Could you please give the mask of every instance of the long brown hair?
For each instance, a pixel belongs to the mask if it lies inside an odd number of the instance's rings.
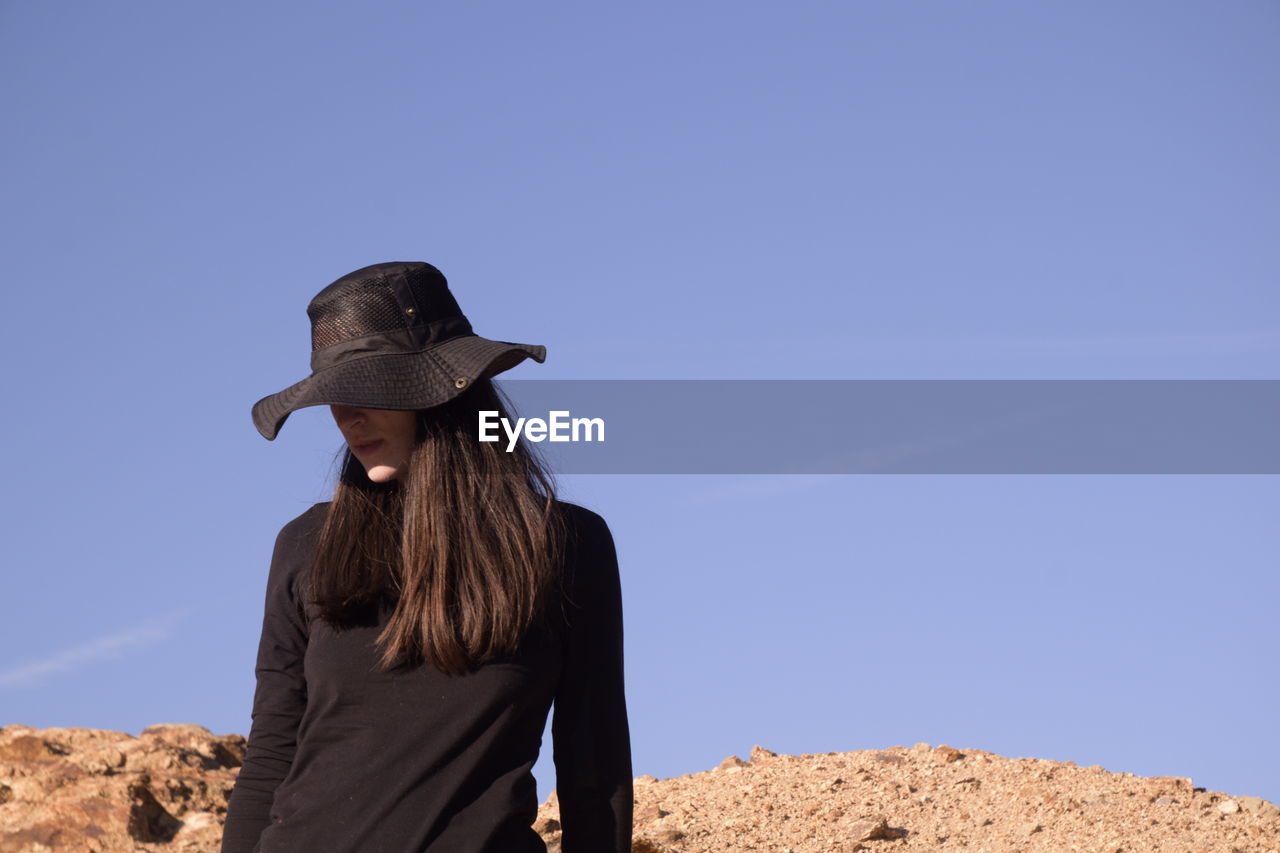
[[[378,637],[381,671],[425,660],[444,673],[463,674],[487,660],[515,653],[522,635],[535,622],[547,618],[564,546],[565,523],[556,501],[554,480],[542,460],[521,441],[508,453],[506,439],[490,443],[478,441],[478,411],[488,410],[510,419],[510,408],[489,378],[482,378],[450,402],[417,413],[417,440],[406,466],[407,475],[382,484],[371,481],[359,460],[343,445],[341,473],[310,564],[309,596],[321,617],[340,630],[366,619],[382,602],[392,602],[395,609]]]

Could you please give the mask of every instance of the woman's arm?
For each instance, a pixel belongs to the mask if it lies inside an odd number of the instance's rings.
[[[597,514],[580,508],[584,518],[577,527],[580,542],[571,552],[567,588],[570,594],[564,666],[555,699],[552,728],[556,787],[562,828],[561,849],[564,853],[628,853],[631,849],[633,798],[630,741],[624,688],[622,598],[615,544],[605,521]]]
[[[270,824],[270,813],[276,788],[289,772],[295,752],[297,729],[305,707],[307,694],[303,663],[307,642],[305,618],[295,592],[295,581],[306,541],[307,525],[300,523],[306,514],[286,524],[277,536],[270,567],[265,598],[264,615],[255,671],[257,680],[252,713],[252,724],[244,760],[230,797],[220,853],[253,853],[262,830]]]

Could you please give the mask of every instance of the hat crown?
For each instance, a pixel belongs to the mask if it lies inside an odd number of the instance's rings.
[[[428,326],[442,320],[453,319],[448,325],[455,333],[464,329],[469,332],[469,324],[448,287],[446,277],[430,263],[416,262],[387,262],[367,266],[340,277],[314,296],[306,309],[312,325],[312,348],[313,352],[356,338],[407,331],[426,342],[435,335],[422,336]]]

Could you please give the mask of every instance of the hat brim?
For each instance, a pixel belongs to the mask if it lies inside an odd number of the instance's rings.
[[[408,410],[425,409],[444,403],[460,394],[475,381],[495,375],[516,366],[529,357],[542,364],[546,357],[546,346],[492,340],[475,335],[467,335],[439,343],[418,352],[374,354],[353,359],[315,371],[305,379],[258,401],[251,410],[256,429],[268,440],[274,440],[289,414],[299,409],[321,405],[343,405],[371,408]],[[458,379],[467,380],[460,389],[456,384]]]

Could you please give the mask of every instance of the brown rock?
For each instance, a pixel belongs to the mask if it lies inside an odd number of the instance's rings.
[[[0,809],[0,853],[36,851],[43,849],[77,851],[149,851],[148,844],[164,845],[155,849],[195,852],[218,849],[227,798],[234,783],[235,771],[212,759],[198,763],[191,776],[158,768],[187,766],[180,753],[194,750],[208,756],[234,752],[234,741],[244,741],[238,734],[225,740],[200,727],[188,727],[187,742],[181,748],[163,740],[107,730],[63,728],[39,730],[13,724],[0,731],[0,786],[7,809]]]
[[[848,840],[856,842],[879,840],[893,840],[899,838],[903,833],[888,826],[886,819],[881,817],[857,821],[850,826],[847,835]]]
[[[64,746],[34,735],[20,734],[5,742],[0,741],[0,761],[26,763],[47,760],[55,760],[59,757],[67,754],[69,750]]]
[[[660,819],[670,813],[660,808],[656,803],[651,803],[641,808],[635,808],[633,811],[633,823],[647,822]]]
[[[1147,778],[1031,758],[1009,758],[973,749],[964,751],[964,762],[948,761],[946,744],[935,749],[902,748],[790,756],[753,747],[751,763],[732,756],[718,769],[661,779],[639,775],[634,781],[635,849],[649,853],[738,853],[749,850],[800,853],[921,853],[942,848],[1010,852],[1190,850],[1280,853],[1280,808],[1257,797],[1232,797],[1195,788],[1183,777]],[[0,733],[0,853],[215,853],[245,743],[242,735],[217,736],[200,726],[151,726],[141,735],[90,729],[38,729],[12,724]],[[555,791],[539,808],[534,826],[552,853],[561,851],[558,800]]]
[[[632,853],[668,853],[671,848],[653,839],[643,836],[633,838],[631,849]]]
[[[1251,814],[1266,818],[1273,818],[1280,817],[1280,807],[1264,799],[1252,796],[1242,796],[1239,801],[1242,809]]]
[[[1181,792],[1190,793],[1192,790],[1192,779],[1188,777],[1151,777],[1148,781],[1155,784],[1162,789],[1171,789],[1175,792]]]
[[[541,817],[534,821],[533,827],[538,833],[543,835],[560,832],[562,828],[560,822],[556,819],[548,817]]]

